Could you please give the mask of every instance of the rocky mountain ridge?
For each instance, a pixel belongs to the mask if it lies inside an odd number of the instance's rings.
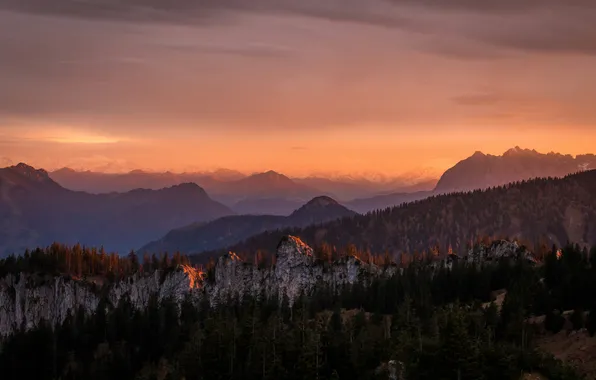
[[[560,177],[577,172],[596,168],[596,156],[592,154],[579,155],[575,156],[551,152],[544,154],[534,150],[524,149],[517,146],[508,150],[501,155],[492,155],[477,151],[471,156],[459,162],[444,173],[437,184],[434,193],[441,193],[482,189],[518,181],[541,177]]]
[[[180,305],[185,299],[197,306],[205,298],[213,307],[232,300],[240,300],[246,296],[286,299],[291,306],[301,294],[309,294],[318,285],[324,284],[334,290],[344,286],[358,283],[367,285],[375,276],[392,276],[400,271],[397,265],[381,267],[363,262],[355,257],[344,257],[332,263],[322,263],[313,256],[313,249],[294,236],[285,236],[278,246],[275,266],[268,268],[261,268],[242,261],[238,256],[231,252],[220,257],[210,274],[188,266],[183,266],[168,272],[156,271],[150,274],[136,273],[99,291],[99,285],[92,282],[75,279],[64,275],[55,277],[21,273],[9,275],[0,280],[0,337],[7,337],[19,329],[30,330],[44,322],[54,325],[62,323],[68,316],[81,309],[90,314],[99,312],[100,303],[114,306],[127,298],[135,309],[146,308],[151,297],[156,296],[159,302],[168,298]],[[520,247],[507,242],[499,242],[483,249],[485,259]]]

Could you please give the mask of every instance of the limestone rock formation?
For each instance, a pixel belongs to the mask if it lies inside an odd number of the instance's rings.
[[[309,294],[317,284],[325,284],[334,289],[345,285],[368,281],[370,277],[384,273],[377,266],[365,264],[355,257],[347,257],[332,263],[320,263],[315,259],[312,248],[302,242],[299,238],[291,236],[285,236],[278,245],[276,256],[276,263],[274,267],[262,269],[244,262],[233,253],[229,253],[220,257],[215,268],[215,282],[205,284],[205,293],[212,305],[218,305],[230,299],[241,299],[245,296],[260,297],[277,297],[280,301],[286,299],[291,306],[301,294]],[[388,276],[396,271],[387,271]]]
[[[215,266],[213,278],[207,278],[207,274],[191,267],[182,266],[172,271],[156,271],[150,274],[138,273],[108,286],[107,292],[101,291],[99,284],[64,276],[55,277],[21,273],[0,279],[0,338],[22,328],[28,330],[40,325],[44,321],[54,325],[62,323],[68,315],[82,308],[88,315],[97,312],[103,296],[108,307],[115,307],[123,299],[128,300],[134,308],[141,309],[146,308],[151,297],[156,296],[159,302],[169,298],[179,304],[187,299],[196,304],[206,298],[212,306],[217,306],[232,300],[241,300],[244,296],[286,299],[290,305],[302,294],[309,294],[317,284],[325,283],[335,289],[340,286],[370,279],[368,274],[379,275],[383,272],[372,265],[367,265],[352,256],[330,264],[317,262],[310,247],[295,237],[288,236],[281,241],[278,248],[276,265],[271,268],[260,268],[244,262],[235,254],[231,252],[219,258]]]
[[[465,259],[469,263],[486,263],[503,259],[522,259],[530,263],[537,263],[537,261],[533,254],[527,250],[516,241],[498,240],[487,245],[483,244],[476,245],[468,251],[468,254]]]
[[[434,269],[443,268],[451,269],[457,262],[464,262],[468,264],[485,265],[497,262],[504,259],[523,260],[532,265],[538,264],[538,261],[533,254],[524,247],[515,241],[500,240],[496,240],[488,244],[479,243],[469,250],[465,256],[455,254],[450,254],[441,260],[433,262],[431,265]]]
[[[37,327],[43,322],[55,325],[62,323],[68,315],[82,308],[88,315],[96,312],[101,299],[100,285],[91,282],[74,279],[68,276],[41,276],[21,273],[17,275],[10,275],[0,280],[0,337],[9,335],[14,331],[21,328],[28,330]],[[109,305],[115,306],[123,299],[128,299],[135,308],[140,309],[147,307],[150,297],[154,295],[161,301],[165,299],[171,299],[180,303],[190,293],[198,294],[202,286],[202,274],[193,268],[187,267],[181,267],[176,270],[166,274],[159,270],[149,275],[136,274],[111,285],[105,299]]]
[[[198,306],[203,299],[216,307],[232,300],[241,300],[245,297],[276,299],[280,302],[287,301],[290,306],[303,294],[309,295],[317,286],[326,285],[335,292],[344,286],[358,283],[366,285],[379,276],[392,276],[400,270],[394,264],[382,268],[372,264],[368,264],[355,257],[345,257],[332,263],[319,261],[314,257],[312,249],[297,237],[287,236],[278,244],[275,266],[263,268],[244,262],[235,254],[231,252],[220,257],[210,275],[188,266],[181,266],[174,270],[158,271],[148,274],[138,273],[119,281],[105,285],[85,280],[75,279],[67,275],[55,276],[21,273],[0,279],[0,338],[7,336],[20,329],[30,330],[44,322],[54,325],[62,323],[68,315],[82,309],[88,314],[105,311],[97,309],[101,303],[114,308],[123,300],[128,300],[133,307],[140,310],[147,307],[151,297],[157,297],[158,302],[168,299],[180,304],[186,299]],[[532,256],[516,243],[501,241],[488,246],[480,246],[470,251],[466,259],[469,263],[486,262],[503,257],[522,258],[533,260]]]

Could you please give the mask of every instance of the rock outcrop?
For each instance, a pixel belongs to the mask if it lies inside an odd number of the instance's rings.
[[[98,309],[103,293],[99,285],[92,282],[73,279],[67,276],[42,276],[30,274],[9,275],[0,281],[0,337],[6,336],[19,329],[29,330],[45,322],[51,325],[61,324],[69,314],[81,309],[88,314],[94,314]],[[202,286],[203,274],[193,268],[184,266],[168,273],[157,271],[149,275],[136,274],[111,285],[104,297],[108,305],[116,306],[123,299],[128,299],[136,309],[146,308],[151,297],[156,296],[158,300],[171,299],[180,303],[189,293],[197,295]]]
[[[335,290],[342,286],[359,282],[366,282],[375,276],[383,274],[390,275],[395,273],[394,269],[384,271],[373,265],[366,264],[354,257],[343,258],[333,263],[325,263],[317,262],[312,249],[298,238],[291,236],[286,236],[280,242],[277,249],[275,267],[262,269],[246,263],[233,253],[229,253],[220,257],[215,268],[215,281],[206,283],[204,292],[212,305],[217,305],[230,299],[241,299],[245,296],[258,297],[277,297],[280,301],[286,299],[291,306],[301,294],[309,294],[317,284],[325,284]]]
[[[0,280],[0,337],[9,335],[19,329],[29,330],[45,322],[54,325],[62,323],[68,315],[82,309],[89,315],[97,312],[101,301],[105,301],[107,307],[115,307],[123,300],[127,300],[137,309],[144,309],[154,295],[159,301],[170,299],[180,304],[185,298],[197,304],[206,298],[212,306],[218,306],[230,300],[240,300],[245,296],[273,298],[288,301],[291,306],[301,294],[309,294],[317,284],[325,284],[335,289],[343,285],[369,281],[373,276],[385,273],[375,266],[366,264],[354,257],[345,258],[334,263],[320,263],[314,258],[312,249],[296,237],[288,236],[281,241],[278,247],[275,266],[262,268],[243,262],[234,252],[221,256],[216,264],[211,278],[207,278],[207,274],[191,267],[183,266],[167,272],[159,271],[149,274],[136,274],[102,288],[99,284],[63,276],[56,277],[27,274],[10,275]],[[386,271],[389,275],[395,271]]]
[[[497,240],[487,245],[483,244],[480,244],[469,250],[465,260],[469,263],[487,263],[504,259],[509,259],[524,260],[530,263],[537,263],[537,261],[533,254],[524,247],[515,241]]]
[[[515,241],[500,240],[496,240],[488,244],[479,244],[468,250],[467,255],[463,256],[455,254],[449,254],[442,260],[434,262],[431,264],[435,269],[441,267],[451,269],[456,262],[464,262],[468,264],[485,265],[506,259],[519,260],[523,260],[530,264],[538,264],[538,261],[533,254],[524,247]]]
[[[319,261],[314,257],[312,249],[298,238],[286,235],[278,245],[275,265],[263,268],[244,262],[235,254],[231,252],[220,257],[211,273],[207,274],[189,266],[181,266],[174,270],[154,272],[150,274],[139,273],[108,285],[103,285],[87,280],[74,279],[68,276],[54,276],[22,273],[0,279],[0,338],[7,336],[20,329],[30,330],[44,322],[54,325],[62,323],[68,316],[78,310],[91,314],[98,312],[99,304],[105,304],[108,308],[115,307],[123,300],[129,301],[134,308],[141,309],[146,308],[151,298],[156,296],[158,301],[169,299],[179,304],[187,300],[197,305],[206,299],[212,306],[222,305],[231,300],[240,300],[244,297],[258,297],[275,298],[280,302],[287,301],[290,306],[303,294],[309,294],[318,286],[328,286],[334,291],[344,286],[358,283],[368,285],[375,277],[395,275],[399,270],[396,265],[381,267],[363,262],[355,257],[345,257],[332,263]],[[483,262],[506,257],[525,258],[529,260],[532,256],[516,243],[501,241],[487,247],[481,246],[471,250],[465,259],[470,263]],[[453,265],[455,255],[434,265]]]

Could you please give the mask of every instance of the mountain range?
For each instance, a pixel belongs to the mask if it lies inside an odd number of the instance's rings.
[[[477,152],[448,169],[440,178],[434,189],[418,191],[402,191],[365,198],[355,199],[345,203],[349,208],[361,213],[393,206],[426,198],[430,196],[460,191],[466,191],[478,189],[485,189],[531,178],[559,177],[585,170],[596,169],[596,155],[590,154],[573,156],[554,153],[542,154],[535,150],[523,149],[517,146],[498,156]]]
[[[440,194],[486,188],[536,177],[556,177],[596,167],[596,155],[571,156],[554,153],[543,154],[516,146],[499,157],[478,152],[446,171],[433,189],[424,191],[413,185],[405,191],[389,192],[382,190],[382,183],[376,195],[341,202],[345,208],[330,198],[317,198],[331,195],[314,186],[330,189],[344,186],[334,179],[311,178],[299,180],[271,171],[247,176],[228,170],[199,174],[151,173],[136,171],[125,174],[104,174],[63,169],[50,173],[21,164],[0,170],[0,253],[16,252],[57,241],[100,246],[121,252],[140,247],[170,251],[191,249],[195,252],[206,249],[216,249],[232,244],[264,231],[307,226],[307,217],[296,218],[296,212],[311,199],[326,199],[335,203],[333,208],[309,218],[314,224],[354,214],[344,214],[348,210],[363,213],[429,198],[436,199]],[[401,230],[398,239],[410,239],[410,243],[397,243],[397,249],[423,247],[412,242],[413,230]],[[162,187],[158,189],[135,189],[124,192],[100,192],[115,187]],[[479,218],[458,227],[461,231],[478,231]],[[504,211],[493,209],[494,219],[513,218],[510,214],[503,216]],[[197,239],[187,237],[180,231],[190,231],[197,234]],[[171,230],[173,236],[184,236],[180,242],[167,238]],[[444,228],[435,226],[438,230],[424,232],[433,237]],[[76,190],[93,187],[99,194]],[[431,207],[422,211],[434,216],[437,211]],[[146,244],[162,236],[157,246]],[[563,233],[554,232],[555,240],[562,239]],[[423,224],[421,217],[407,216]],[[517,230],[507,228],[504,232],[514,234]],[[198,182],[208,185],[211,190],[205,190]],[[222,217],[228,217],[220,221],[208,223]],[[390,225],[385,225],[386,231],[392,231]],[[234,214],[254,215],[229,217]],[[567,209],[559,211],[565,216]],[[573,241],[585,241],[574,237]],[[65,188],[68,183],[73,189]]]
[[[0,169],[0,255],[10,253],[21,253],[27,248],[33,248],[50,244],[55,241],[71,244],[79,243],[87,245],[103,246],[108,250],[123,252],[136,248],[142,244],[175,228],[199,221],[207,221],[234,213],[228,207],[211,199],[201,187],[192,183],[185,183],[159,190],[136,189],[125,193],[93,194],[65,189],[50,178],[47,172],[22,164]]]
[[[544,178],[518,182],[489,189],[439,195],[399,206],[316,225],[265,232],[227,248],[239,254],[244,254],[259,249],[265,252],[275,252],[275,244],[285,235],[291,234],[299,237],[312,246],[323,242],[341,247],[351,244],[362,250],[369,249],[374,252],[386,252],[395,255],[405,252],[420,252],[435,246],[444,252],[450,247],[457,252],[465,251],[469,244],[483,237],[501,238],[506,237],[518,239],[534,247],[558,245],[563,246],[569,241],[588,246],[596,243],[596,170],[590,170],[560,178]],[[213,253],[205,253],[199,260],[209,257]]]
[[[63,168],[50,173],[50,177],[68,189],[93,193],[123,192],[137,188],[158,189],[186,182],[196,183],[207,191],[212,198],[227,205],[239,214],[269,214],[286,216],[312,198],[317,196],[326,195],[345,202],[357,198],[373,197],[383,193],[432,190],[437,183],[437,179],[429,179],[425,177],[415,179],[409,178],[389,180],[378,182],[362,178],[350,178],[346,177],[332,178],[316,177],[294,178],[272,171],[245,176],[241,173],[224,169],[214,172],[188,173],[155,173],[138,170],[127,173],[114,174],[85,171],[77,171],[67,168]]]
[[[303,178],[292,178],[273,171],[246,176],[240,172],[224,169],[211,172],[183,173],[154,173],[137,170],[122,174],[110,174],[90,172],[80,172],[65,168],[49,173],[52,178],[66,188],[94,193],[123,192],[137,188],[158,189],[188,182],[195,183],[204,188],[213,199],[225,204],[239,214],[261,214],[286,216],[313,197],[324,195],[337,199],[351,209],[362,213],[424,198],[434,194],[487,188],[525,179],[540,177],[559,177],[582,170],[596,168],[596,156],[590,154],[574,156],[555,153],[543,154],[532,150],[515,147],[498,156],[477,152],[448,169],[438,180],[422,175],[416,177],[376,180],[371,180],[361,177],[329,177],[315,176]]]
[[[249,237],[265,231],[269,231],[291,227],[301,227],[357,215],[331,198],[324,196],[313,199],[287,216],[265,215],[236,215],[223,217],[208,223],[197,223],[178,229],[172,230],[163,237],[142,247],[139,252],[143,253],[170,252],[179,252],[192,253],[223,248],[239,242]]]
[[[441,177],[435,189],[435,193],[442,193],[486,188],[526,179],[541,177],[560,177],[583,170],[596,169],[596,155],[590,154],[574,156],[555,153],[542,154],[534,150],[524,149],[516,147],[506,151],[503,155],[497,156],[476,152],[470,157],[458,163],[453,167],[447,170]]]

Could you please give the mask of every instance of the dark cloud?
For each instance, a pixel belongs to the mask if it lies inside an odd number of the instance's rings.
[[[518,12],[559,8],[596,9],[596,3],[591,0],[569,0],[563,2],[559,0],[509,0],[489,1],[467,0],[300,0],[170,0],[52,0],[0,0],[0,8],[40,13],[47,13],[99,18],[137,18],[166,17],[176,14],[206,15],[213,11],[222,10],[252,11],[256,12],[277,11],[288,11],[339,20],[350,19],[357,21],[383,22],[394,19],[381,10],[389,10],[393,6],[403,7],[405,6],[440,10],[486,12]],[[370,18],[370,14],[378,16]]]
[[[510,0],[488,1],[466,0],[218,0],[85,0],[0,0],[0,9],[9,9],[29,12],[90,18],[179,23],[221,23],[225,13],[236,12],[269,13],[284,13],[318,18],[336,22],[351,22],[405,30],[439,36],[452,34],[500,47],[532,51],[596,54],[596,0]],[[457,25],[450,24],[448,20],[455,15],[461,15]],[[430,21],[424,17],[426,13],[441,14]],[[451,52],[438,46],[437,53]]]
[[[519,50],[551,53],[567,53],[596,54],[596,11],[592,9],[570,9],[567,14],[563,13],[553,12],[538,14],[535,19],[526,20],[519,17],[515,22],[504,20],[502,27],[483,31],[479,38],[483,38],[488,42],[505,47],[515,48]]]
[[[225,55],[246,57],[259,58],[286,58],[291,57],[291,50],[278,47],[262,45],[264,46],[257,45],[238,47],[227,47],[203,45],[198,45],[196,44],[190,45],[172,44],[168,46],[164,46],[168,49],[175,50],[185,53],[196,54],[206,54]]]
[[[531,11],[539,9],[547,9],[558,8],[562,6],[571,7],[595,9],[596,5],[593,0],[570,0],[566,1],[554,0],[508,0],[488,1],[466,0],[389,0],[392,3],[402,5],[410,5],[422,7],[435,8],[445,10],[487,12],[510,12]]]

